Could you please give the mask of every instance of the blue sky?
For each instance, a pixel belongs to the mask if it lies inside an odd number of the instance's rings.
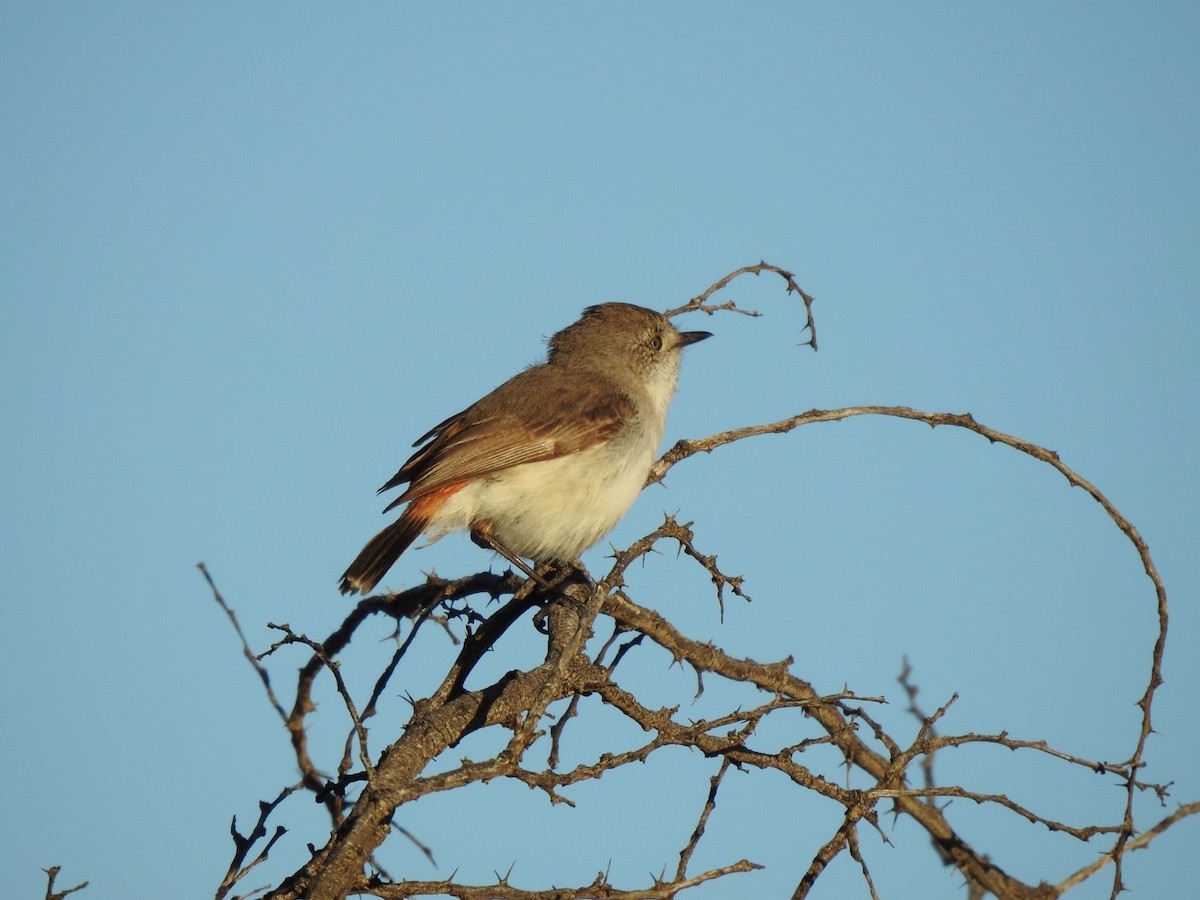
[[[1174,783],[1172,803],[1199,799],[1197,480],[1200,243],[1200,9],[1193,4],[634,5],[170,4],[6,4],[0,12],[0,409],[4,571],[3,764],[10,782],[0,844],[12,896],[37,896],[44,866],[62,864],[64,883],[92,880],[83,898],[211,894],[229,858],[228,817],[245,820],[295,774],[287,740],[194,565],[204,560],[259,649],[276,620],[321,637],[349,609],[335,582],[381,519],[375,492],[426,429],[541,355],[545,337],[603,299],[674,307],[734,268],[763,259],[788,268],[815,297],[821,351],[802,348],[801,311],[769,277],[736,282],[728,296],[767,315],[684,321],[716,336],[688,351],[667,441],[821,408],[878,403],[957,412],[1048,447],[1103,490],[1148,541],[1172,598],[1172,629],[1145,777]],[[637,599],[736,655],[796,659],[795,671],[822,690],[889,695],[882,717],[901,734],[908,726],[895,677],[907,655],[929,709],[960,695],[944,727],[1044,738],[1083,756],[1119,760],[1131,751],[1154,631],[1153,592],[1130,546],[1090,499],[1045,467],[975,436],[893,420],[859,419],[761,439],[693,460],[643,496],[612,537],[620,545],[656,527],[664,510],[694,522],[700,546],[746,577],[752,605],[729,604],[722,625],[703,578],[669,553],[647,565]],[[611,860],[614,882],[631,885],[675,862],[706,792],[711,761],[686,757],[579,790],[574,812],[502,783],[417,805],[404,823],[435,849],[440,869],[397,841],[385,862],[410,877],[484,880],[514,864],[515,884],[586,883]],[[838,815],[805,795],[751,775],[726,786],[696,863],[720,865],[745,855],[768,866],[727,889],[786,897]],[[1122,795],[1110,780],[986,748],[939,759],[939,777],[1009,794],[1075,824],[1119,820]],[[960,800],[950,817],[1017,875],[1059,879],[1100,851]],[[888,824],[893,847],[864,834],[864,849],[882,896],[962,897],[963,890],[912,826]],[[1178,897],[1199,878],[1195,823],[1186,823],[1126,864],[1133,897]],[[402,559],[385,582],[393,587],[497,564],[460,536]],[[325,832],[306,800],[280,815],[293,828],[255,884],[289,871]],[[690,678],[649,649],[628,666],[665,703],[691,698]],[[432,639],[401,686],[418,697],[451,648]],[[818,898],[866,895],[848,859],[830,870]],[[366,686],[386,643],[363,642],[354,678]],[[344,725],[330,696],[315,740],[339,743]],[[274,659],[276,685],[286,689],[299,656]],[[376,729],[399,728],[405,708],[398,696]],[[495,665],[531,665],[533,642]],[[695,716],[732,696],[711,685]],[[1143,800],[1137,824],[1149,827],[1164,811]],[[1108,896],[1101,878],[1072,896]],[[567,754],[588,758],[588,729]]]

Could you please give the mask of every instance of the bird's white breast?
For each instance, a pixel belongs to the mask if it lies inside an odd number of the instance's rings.
[[[648,427],[640,417],[627,422],[623,430],[612,439],[579,452],[552,459],[523,464],[472,482],[447,499],[425,532],[433,541],[453,531],[470,529],[475,522],[490,521],[493,535],[516,554],[538,561],[570,561],[603,538],[629,510],[644,485],[662,437],[662,428]]]

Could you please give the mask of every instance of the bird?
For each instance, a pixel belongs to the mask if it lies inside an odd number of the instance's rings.
[[[668,408],[676,389],[683,349],[712,335],[703,331],[678,331],[662,313],[629,303],[608,302],[588,307],[578,320],[550,337],[545,361],[525,369],[471,405],[434,426],[414,442],[415,451],[378,493],[408,485],[383,511],[407,504],[398,518],[370,539],[342,576],[339,587],[342,594],[370,593],[403,553],[423,534],[430,544],[451,532],[468,531],[477,543],[493,548],[534,578],[522,558],[538,563],[571,563],[610,532],[630,508],[646,481],[663,437]]]

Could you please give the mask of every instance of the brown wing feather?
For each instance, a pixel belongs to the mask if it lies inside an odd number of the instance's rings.
[[[432,442],[421,448],[410,457],[390,480],[378,489],[377,493],[383,493],[413,479],[413,473],[421,468],[433,453],[455,434],[462,430],[465,418],[471,410],[467,409],[452,416],[435,426],[414,442],[413,446],[417,447],[435,438]]]
[[[519,464],[555,458],[579,451],[612,437],[635,412],[634,403],[625,395],[596,379],[574,384],[568,396],[556,390],[550,366],[544,365],[524,371],[472,406],[436,426],[418,442],[431,441],[411,456],[380,492],[410,482],[409,488],[389,505],[386,510],[428,494],[452,483],[483,477]],[[529,397],[537,396],[536,413]]]

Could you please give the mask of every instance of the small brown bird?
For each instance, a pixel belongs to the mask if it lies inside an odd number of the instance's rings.
[[[629,303],[606,303],[588,308],[579,320],[551,337],[547,361],[521,372],[466,409],[441,422],[414,443],[419,448],[379,492],[408,483],[408,488],[384,510],[408,503],[400,518],[370,540],[341,578],[341,592],[370,592],[405,550],[423,533],[432,541],[454,531],[466,530],[525,569],[518,556],[538,562],[571,562],[605,536],[628,510],[644,485],[664,433],[667,410],[675,390],[682,348],[712,335],[707,332],[678,332],[664,315]]]

